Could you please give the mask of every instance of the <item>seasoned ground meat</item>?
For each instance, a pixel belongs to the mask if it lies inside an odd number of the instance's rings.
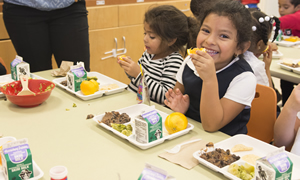
[[[130,121],[130,116],[129,118],[128,114],[124,113],[120,114],[119,112],[113,111],[111,112],[106,112],[104,116],[101,121],[98,122],[103,123],[111,127],[111,123],[122,124],[126,123]]]
[[[235,155],[236,154],[230,154],[230,151],[228,150],[225,151],[225,150],[218,148],[214,149],[216,150],[209,152],[201,154],[200,157],[213,164],[219,167],[220,168],[225,167],[223,166],[229,165],[234,162],[240,159],[240,157]]]

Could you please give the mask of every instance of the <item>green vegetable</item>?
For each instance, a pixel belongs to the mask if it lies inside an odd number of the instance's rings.
[[[124,131],[123,129],[121,133],[127,136],[130,136],[132,133],[132,131],[124,129]]]
[[[95,76],[87,76],[87,81],[94,79],[96,81],[99,79]]]
[[[241,179],[246,180],[251,180],[254,176],[254,172],[255,174],[254,170],[255,170],[253,166],[246,163],[243,165],[239,166],[236,164],[231,164],[228,169],[228,172],[232,174]]]
[[[127,136],[130,136],[132,133],[132,126],[130,124],[126,125],[122,124],[111,123],[112,128],[118,131]]]

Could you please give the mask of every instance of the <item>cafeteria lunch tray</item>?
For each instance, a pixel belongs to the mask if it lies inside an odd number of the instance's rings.
[[[117,110],[112,110],[121,113],[126,113],[131,119],[129,123],[133,127],[132,134],[133,135],[127,136],[112,128],[103,123],[100,123],[105,114],[106,113],[99,115],[95,116],[93,119],[97,124],[106,129],[112,132],[122,138],[128,140],[128,141],[141,149],[147,149],[163,143],[166,140],[170,140],[188,133],[190,131],[195,127],[192,124],[188,123],[187,128],[181,131],[171,134],[168,133],[164,126],[164,122],[168,114],[158,110],[155,110],[161,115],[162,119],[163,129],[163,137],[160,139],[153,141],[149,143],[141,143],[136,141],[136,136],[134,130],[135,132],[134,118],[140,115],[146,111],[155,109],[155,107],[154,106],[150,106],[143,104],[138,104]]]
[[[32,160],[33,165],[33,169],[34,177],[32,178],[26,180],[37,180],[43,177],[44,173],[40,168],[35,162],[36,161]],[[17,139],[14,137],[2,137],[4,138],[0,138],[0,146],[1,146],[5,143],[9,141],[13,141]],[[0,180],[5,180],[5,179],[2,167],[0,165]]]
[[[67,91],[72,94],[76,94],[75,95],[83,100],[88,100],[98,98],[103,96],[104,95],[109,95],[121,92],[125,90],[126,87],[127,89],[127,85],[123,83],[104,75],[97,72],[87,72],[87,76],[94,77],[96,76],[98,78],[97,82],[100,83],[99,88],[100,89],[105,86],[112,85],[110,84],[114,84],[118,85],[118,88],[113,89],[109,90],[100,90],[90,95],[85,95],[80,91],[75,92],[66,86],[62,85],[61,82],[66,81],[66,77],[57,78],[53,80],[54,83],[61,88],[65,89]]]
[[[283,62],[282,64],[283,60],[280,60],[278,63],[281,69],[282,69],[293,72],[297,74],[300,74],[300,67],[294,67],[296,68],[283,64]],[[292,59],[293,63],[296,64],[300,61],[300,59]]]
[[[259,140],[244,134],[240,134],[231,137],[225,140],[219,142],[215,144],[214,145],[215,148],[220,148],[225,150],[229,149],[231,153],[240,156],[240,159],[232,163],[237,163],[238,165],[242,165],[246,163],[243,159],[242,161],[242,157],[249,154],[253,154],[260,157],[263,157],[272,152],[278,149],[278,147],[272,145]],[[207,161],[202,158],[200,158],[200,156],[203,151],[200,150],[193,153],[194,158],[196,158],[202,165],[206,166],[211,169],[222,174],[228,178],[231,179],[235,180],[239,180],[241,179],[237,177],[228,172],[228,165],[222,168],[220,168]],[[298,156],[289,152],[286,152],[289,157],[293,163],[293,169],[292,180],[299,180],[300,178],[300,156]],[[231,150],[236,144],[242,144],[246,146],[254,148],[250,151],[244,151],[236,152],[232,153]],[[255,167],[255,164],[247,163]],[[255,178],[251,179],[254,180]]]
[[[272,51],[272,59],[279,59],[283,57],[283,54],[278,50],[276,51]],[[262,54],[258,57],[261,59],[263,59],[263,54]]]
[[[11,74],[8,74],[0,76],[0,87],[6,84],[15,81],[11,78]],[[46,79],[39,76],[32,73],[30,75],[32,79]],[[0,90],[0,97],[4,97],[5,96]]]
[[[293,42],[289,41],[281,40],[283,41],[274,41],[274,43],[280,46],[283,46],[288,47],[300,44],[300,41]]]

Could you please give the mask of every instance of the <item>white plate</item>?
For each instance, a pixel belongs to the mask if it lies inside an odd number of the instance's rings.
[[[281,41],[275,41],[273,42],[280,46],[283,46],[288,47],[300,44],[300,41],[292,42],[283,40]]]
[[[96,81],[100,83],[100,84],[99,88],[112,84],[116,84],[120,87],[115,89],[109,90],[100,90],[93,94],[89,95],[85,95],[80,91],[78,91],[76,92],[70,89],[66,86],[62,85],[61,82],[66,80],[66,77],[57,78],[52,81],[58,86],[64,89],[80,98],[84,100],[88,100],[98,98],[104,95],[108,95],[113,94],[124,91],[127,86],[127,85],[123,83],[104,75],[97,72],[87,72],[87,75],[90,76],[95,76],[99,79]]]
[[[44,173],[35,162],[33,159],[33,169],[34,177],[27,180],[37,180],[43,177]],[[12,141],[17,139],[13,137],[2,137],[4,138],[0,138],[0,146],[1,146],[8,141]],[[0,169],[0,180],[5,180],[4,173],[3,175],[2,166]]]
[[[280,51],[276,50],[278,51],[272,51],[272,58],[275,59],[281,59],[279,58],[283,57],[283,55]],[[263,54],[262,53],[259,57],[261,60],[263,58]]]
[[[250,151],[236,152],[233,154],[240,156],[242,159],[242,156],[249,154],[253,154],[262,157],[266,156],[268,153],[272,152],[278,148],[272,145],[259,140],[254,138],[247,135],[239,134],[222,141],[215,144],[215,148],[221,148],[225,150],[229,149],[231,152],[231,149],[234,145],[239,144],[243,144],[246,146],[253,147],[253,150]],[[228,170],[228,166],[221,168],[218,167],[201,158],[200,159],[201,152],[200,150],[193,153],[194,158],[196,158],[201,164],[206,166],[213,170],[221,173],[225,176],[231,179],[237,180],[241,180],[227,171]],[[293,163],[293,171],[292,178],[293,180],[298,179],[300,179],[300,156],[295,155],[289,152],[286,152]],[[242,164],[246,162],[241,159],[233,163]]]
[[[282,65],[283,60],[281,60],[277,63],[279,64],[281,69],[287,70],[295,73],[300,74],[300,67],[293,68],[293,67],[283,64]],[[293,63],[296,64],[300,61],[300,59],[292,59]]]
[[[11,74],[8,74],[0,76],[0,87],[6,84],[15,81],[11,78]],[[34,79],[46,79],[39,76],[32,73],[31,74],[31,78]],[[1,97],[5,96],[0,90],[0,97]]]
[[[190,131],[195,127],[192,124],[188,123],[188,125],[186,129],[173,134],[168,134],[166,129],[163,127],[163,138],[144,144],[136,141],[136,137],[134,133],[134,125],[133,121],[136,116],[141,115],[144,110],[146,109],[153,108],[154,110],[154,106],[151,107],[147,105],[143,104],[138,104],[131,106],[121,109],[117,110],[113,110],[121,113],[125,113],[129,115],[132,121],[128,122],[132,125],[133,130],[133,134],[130,136],[123,135],[123,134],[110,127],[103,123],[99,123],[102,119],[105,114],[102,114],[94,117],[93,120],[98,124],[106,129],[111,131],[117,135],[124,139],[126,139],[131,143],[137,146],[142,149],[147,149],[162,143],[166,140],[170,140],[188,133]],[[165,113],[161,111],[157,110],[157,112],[161,115],[163,122],[163,126],[164,126],[164,122],[168,114]]]

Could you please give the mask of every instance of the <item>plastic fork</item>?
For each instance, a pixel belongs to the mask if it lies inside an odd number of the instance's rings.
[[[20,78],[21,83],[23,88],[22,89],[17,95],[34,95],[35,93],[30,90],[29,91],[28,84],[28,76],[26,75],[21,75]]]
[[[169,150],[164,150],[167,152],[172,154],[176,154],[176,153],[180,152],[182,146],[188,144],[198,141],[202,140],[200,139],[193,139],[195,140],[188,141],[175,146],[171,149]]]

